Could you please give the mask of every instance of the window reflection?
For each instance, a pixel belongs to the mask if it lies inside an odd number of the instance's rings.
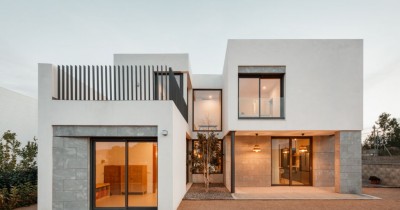
[[[221,90],[194,90],[193,105],[194,114],[193,117],[193,130],[221,130],[221,99]]]
[[[94,191],[95,207],[126,207],[126,200],[129,207],[157,207],[158,201],[157,192],[158,194],[158,154],[157,143],[151,142],[95,142],[95,155],[96,169],[94,175],[95,182]],[[125,145],[128,145],[127,150]],[[128,160],[128,165],[125,164]]]
[[[282,80],[281,76],[274,76],[270,78],[269,77],[265,78],[261,76],[257,77],[246,78],[248,77],[239,78],[239,112],[238,114],[239,118],[275,118],[284,117],[283,112],[283,99]]]

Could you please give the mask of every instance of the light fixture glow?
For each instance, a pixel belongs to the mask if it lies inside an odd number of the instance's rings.
[[[302,152],[303,153],[308,151],[306,146],[300,146],[299,148],[299,152]]]
[[[266,90],[266,86],[263,86],[262,89],[265,90]]]
[[[282,153],[287,154],[289,153],[289,149],[288,148],[284,148],[282,152]]]
[[[254,152],[260,152],[261,150],[260,146],[256,144],[253,149]]]
[[[209,95],[209,99],[212,99],[212,95]]]
[[[260,146],[257,144],[258,134],[257,132],[256,135],[256,144],[254,146],[253,151],[257,153],[261,151],[261,150]]]

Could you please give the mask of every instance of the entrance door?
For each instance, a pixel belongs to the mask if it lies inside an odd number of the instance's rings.
[[[157,193],[158,189],[157,176],[158,178],[158,169],[157,164],[158,160],[157,147],[157,142],[153,139],[93,139],[92,144],[92,182],[91,187],[92,205],[92,209],[157,209],[158,201]]]
[[[272,138],[271,167],[272,167],[272,185],[290,185],[307,186],[311,185],[311,170],[312,166],[311,161],[312,160],[311,155],[312,154],[311,147],[311,137],[290,137],[288,138]]]

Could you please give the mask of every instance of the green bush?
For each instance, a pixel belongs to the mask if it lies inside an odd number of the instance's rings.
[[[19,207],[28,206],[37,203],[37,162],[36,164],[37,147],[36,138],[21,149],[20,147],[21,143],[16,138],[16,134],[9,131],[6,131],[3,135],[0,141],[0,208],[5,210],[18,208]]]

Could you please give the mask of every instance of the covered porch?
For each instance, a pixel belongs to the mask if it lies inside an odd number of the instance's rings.
[[[298,191],[303,193],[291,195],[294,199],[305,199],[311,196],[321,194],[323,200],[323,196],[331,197],[331,195],[340,193],[347,194],[361,194],[361,131],[335,131],[331,130],[315,131],[306,130],[302,131],[231,131],[225,136],[224,143],[224,184],[238,198],[246,197],[246,192],[253,192],[249,194],[260,194],[255,192],[265,192],[261,194],[275,194],[279,197],[279,193],[293,192]],[[347,198],[335,195],[339,199]],[[309,196],[301,196],[309,194]]]

